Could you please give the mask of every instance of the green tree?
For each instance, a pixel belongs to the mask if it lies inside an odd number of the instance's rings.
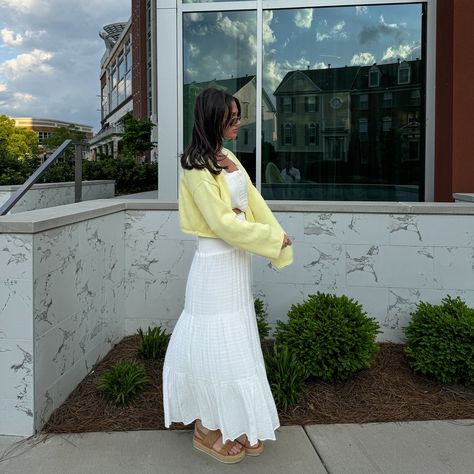
[[[22,160],[36,156],[38,153],[38,141],[36,133],[34,131],[22,128],[15,127],[15,121],[7,116],[5,115],[0,115],[0,139],[3,143],[4,151],[9,157]]]
[[[126,155],[137,157],[141,157],[145,152],[154,148],[155,142],[151,141],[151,131],[155,125],[148,119],[135,119],[131,113],[127,113],[123,118],[124,131],[122,141],[123,149]]]

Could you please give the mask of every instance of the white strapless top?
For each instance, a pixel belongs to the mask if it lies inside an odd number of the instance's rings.
[[[231,172],[223,171],[229,191],[231,199],[231,204],[232,208],[237,208],[244,212],[248,209],[248,202],[247,193],[248,191],[246,179],[243,173],[239,168],[237,171]],[[229,159],[231,159],[227,154]]]
[[[222,170],[228,187],[231,200],[232,209],[237,208],[244,212],[242,212],[235,215],[235,218],[241,220],[245,220],[245,216],[244,211],[248,208],[248,200],[247,195],[248,189],[246,179],[243,173],[239,168],[237,171],[229,172]],[[220,239],[204,237],[198,236],[198,251],[201,253],[211,254],[213,253],[232,250],[232,246]],[[233,160],[227,155],[231,161]]]

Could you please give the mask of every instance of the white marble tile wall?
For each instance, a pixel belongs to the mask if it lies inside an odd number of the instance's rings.
[[[54,183],[50,183],[47,187],[35,185],[30,189],[20,201],[18,201],[9,213],[13,214],[38,209],[57,206],[74,203],[75,195],[75,185],[72,181],[71,183],[59,183],[60,185],[54,187]],[[100,182],[96,183],[90,182],[83,182],[82,189],[82,201],[111,198],[115,196],[115,187],[114,183],[106,182]],[[2,190],[0,186],[0,205],[7,201],[14,192]]]
[[[195,249],[196,241],[194,236],[182,233],[179,228],[178,211],[128,211],[126,213],[125,234],[125,305],[126,311],[125,328],[126,334],[134,334],[139,327],[145,329],[149,326],[160,325],[171,331],[184,306],[184,299],[186,279]]]
[[[0,385],[0,433],[12,435],[28,435],[32,433],[33,419],[33,325],[31,316],[32,312],[32,270],[33,240],[31,235],[13,234],[0,234]]]
[[[34,343],[35,398],[34,409],[36,429],[40,428],[47,420],[54,409],[59,406],[98,360],[102,358],[123,335],[124,309],[123,305],[124,275],[124,212],[114,214],[43,232],[34,236],[34,320],[35,326]]]
[[[376,318],[383,332],[379,336],[379,340],[401,342],[405,340],[402,329],[410,321],[410,314],[421,300],[437,304],[448,294],[462,297],[469,305],[474,306],[474,216],[454,215],[430,215],[315,213],[276,213],[277,217],[284,228],[294,240],[295,264],[280,271],[272,268],[262,259],[254,257],[254,281],[255,293],[265,299],[272,325],[278,320],[286,321],[286,315],[293,302],[302,302],[308,295],[321,291],[346,295],[359,301],[370,315]]]
[[[196,245],[196,237],[180,232],[177,211],[155,210],[129,210],[30,235],[0,234],[0,356],[0,393],[0,433],[26,435],[41,427],[55,408],[59,406],[91,368],[123,335],[132,334],[140,327],[161,325],[171,331],[183,308],[186,280]],[[275,214],[294,241],[295,264],[282,270],[273,269],[264,258],[252,256],[254,293],[266,302],[271,325],[285,319],[291,304],[300,302],[318,290],[346,295],[359,301],[370,315],[377,319],[383,331],[379,340],[403,341],[403,329],[420,299],[438,304],[446,294],[462,296],[470,306],[474,306],[474,216],[450,215],[417,215],[302,213],[291,212]]]

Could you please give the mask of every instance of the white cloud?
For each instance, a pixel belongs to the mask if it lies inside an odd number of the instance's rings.
[[[7,85],[4,83],[0,83],[0,92],[3,92],[7,91]]]
[[[0,0],[0,7],[4,7],[8,8],[13,9],[23,14],[41,7],[42,4],[44,3],[43,0]]]
[[[196,56],[200,54],[200,48],[196,45],[192,43],[189,43],[189,53],[192,57]]]
[[[28,93],[15,92],[13,95],[13,99],[14,98],[16,102],[26,103],[30,103],[31,102],[35,99],[33,95]]]
[[[53,69],[47,62],[53,58],[53,54],[49,52],[38,49],[34,49],[29,53],[24,53],[19,55],[15,58],[6,61],[0,64],[0,73],[2,73],[6,76],[12,79],[16,79],[21,76],[31,73],[51,73]]]
[[[330,38],[331,36],[327,34],[317,32],[316,35],[316,40],[317,42],[321,42],[325,40]]]
[[[264,87],[267,91],[271,95],[280,84],[285,75],[290,71],[301,70],[307,70],[309,65],[309,69],[327,69],[327,64],[323,62],[318,62],[313,64],[303,56],[292,62],[287,60],[282,62],[276,61],[275,56],[276,51],[272,50],[265,56],[264,67]]]
[[[265,10],[263,13],[263,43],[267,45],[275,42],[276,38],[273,31],[270,26],[273,18],[273,11],[269,10]]]
[[[382,61],[390,62],[394,60],[399,58],[404,60],[407,59],[415,59],[415,57],[419,57],[421,53],[421,46],[419,42],[415,42],[411,44],[402,44],[397,47],[388,47],[385,51],[382,57]]]
[[[196,12],[192,12],[188,13],[185,13],[186,19],[192,22],[196,22],[204,20],[202,19],[204,18],[202,13]]]
[[[373,54],[368,52],[361,52],[363,53],[354,54],[351,60],[351,66],[363,66],[375,63],[375,58]]]
[[[367,14],[368,12],[368,7],[366,6],[356,6],[356,14],[359,15]]]
[[[343,30],[346,24],[344,20],[342,20],[335,24],[328,33],[318,32],[316,34],[316,41],[321,42],[328,39],[347,39],[347,33]]]
[[[311,27],[313,16],[313,11],[312,7],[307,9],[299,9],[295,15],[294,21],[296,25],[298,27],[307,29]]]
[[[4,43],[10,46],[17,47],[15,46],[20,46],[23,42],[23,38],[21,34],[16,34],[11,30],[6,29],[8,28],[2,28],[4,29],[0,30],[0,35]]]
[[[380,25],[390,30],[394,30],[394,31],[402,29],[400,28],[404,28],[407,26],[406,23],[399,23],[401,24],[393,23],[386,23],[386,22],[383,15],[380,15],[379,21]]]

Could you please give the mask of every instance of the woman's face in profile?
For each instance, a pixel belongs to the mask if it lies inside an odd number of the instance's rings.
[[[236,139],[240,125],[240,117],[238,114],[238,109],[235,101],[232,101],[232,105],[231,120],[228,126],[224,129],[223,136],[224,139],[229,140]],[[227,117],[225,119],[227,122]]]

